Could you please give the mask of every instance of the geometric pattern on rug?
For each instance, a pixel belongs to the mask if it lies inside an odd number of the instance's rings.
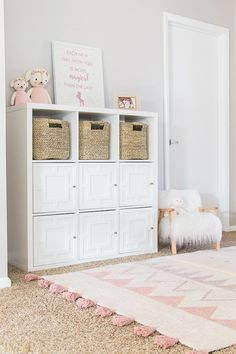
[[[70,290],[79,292],[83,297],[91,299],[100,305],[110,307],[120,314],[134,318],[139,323],[153,327],[163,334],[173,337],[177,337],[184,344],[195,349],[212,351],[236,344],[236,247],[224,248],[219,252],[213,251],[201,251],[173,256],[153,258],[144,261],[106,266],[82,271],[44,277],[66,287]]]

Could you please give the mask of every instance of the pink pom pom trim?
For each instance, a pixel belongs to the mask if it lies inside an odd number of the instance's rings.
[[[86,309],[97,305],[96,304],[94,301],[87,299],[79,298],[76,302],[77,306],[82,309]]]
[[[118,315],[117,315],[112,318],[112,324],[116,326],[121,327],[126,326],[134,322],[134,319],[124,316]]]
[[[207,351],[202,350],[204,351],[199,350],[201,351],[195,350],[193,350],[186,353],[187,354],[209,354],[209,352]]]
[[[35,274],[29,273],[24,276],[26,277],[24,277],[27,282],[28,282],[41,279],[41,277]]]
[[[77,293],[73,292],[65,291],[67,292],[63,292],[62,294],[63,298],[67,300],[67,301],[74,302],[78,299],[79,295]]]
[[[61,286],[63,285],[55,284],[51,284],[49,290],[49,292],[56,294],[60,294],[66,291],[65,287]]]
[[[154,344],[155,344],[159,347],[163,349],[167,349],[173,346],[179,342],[179,340],[175,338],[173,338],[166,336],[162,335],[158,335],[154,337]]]
[[[39,288],[43,288],[45,289],[50,287],[53,283],[50,281],[44,279],[40,279],[39,281],[38,279],[38,286]]]
[[[106,317],[108,317],[114,314],[114,311],[108,308],[104,307],[97,307],[96,312],[95,310],[95,315],[103,318]]]
[[[155,332],[155,329],[151,327],[147,326],[139,326],[134,328],[134,334],[139,335],[137,336],[147,337],[151,335]]]

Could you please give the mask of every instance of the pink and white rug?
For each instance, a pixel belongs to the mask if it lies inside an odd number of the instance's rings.
[[[114,309],[116,313],[133,318],[139,323],[153,327],[159,332],[168,336],[179,338],[180,342],[192,348],[212,351],[236,344],[236,247],[222,248],[220,252],[213,251],[202,251],[174,256],[162,257],[131,263],[125,263],[76,272],[43,277],[44,278],[62,285],[72,291],[78,292],[85,298],[91,299],[100,305]]]

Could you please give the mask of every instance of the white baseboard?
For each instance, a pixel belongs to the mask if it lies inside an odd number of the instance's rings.
[[[230,225],[232,226],[224,227],[223,231],[226,232],[232,232],[236,231],[236,225]]]
[[[4,278],[0,278],[0,289],[2,288],[6,288],[11,287],[11,282],[10,278],[6,277],[2,277]]]

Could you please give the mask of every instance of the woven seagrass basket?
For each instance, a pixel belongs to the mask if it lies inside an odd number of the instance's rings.
[[[143,123],[133,122],[120,122],[120,160],[148,160],[148,125]]]
[[[56,119],[40,118],[34,118],[33,121],[33,160],[48,160],[52,159],[65,160],[70,158],[70,130],[69,123],[66,121]]]
[[[81,160],[105,160],[109,159],[110,141],[110,123],[103,121],[81,121],[79,125],[79,155]]]

